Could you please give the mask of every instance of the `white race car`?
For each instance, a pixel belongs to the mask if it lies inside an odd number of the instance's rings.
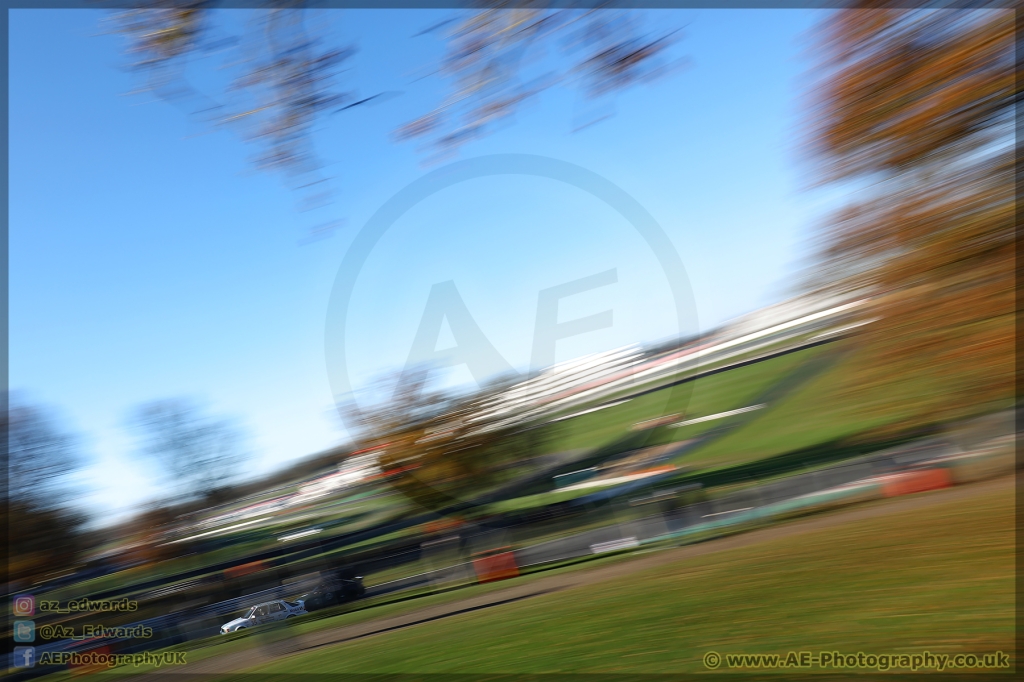
[[[226,634],[250,627],[297,616],[307,613],[302,600],[294,601],[274,600],[251,607],[244,616],[235,619],[223,625],[220,630],[221,634]]]

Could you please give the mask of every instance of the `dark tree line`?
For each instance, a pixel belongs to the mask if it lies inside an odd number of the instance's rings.
[[[81,548],[80,528],[85,521],[84,515],[67,507],[67,499],[74,491],[68,484],[68,476],[76,470],[80,462],[75,438],[61,428],[52,410],[26,404],[19,395],[4,395],[5,408],[0,416],[6,468],[6,482],[3,524],[8,536],[8,579],[14,582],[70,565]]]
[[[1,422],[6,476],[4,522],[8,537],[10,580],[21,581],[72,569],[83,551],[95,547],[106,534],[85,532],[88,515],[79,503],[82,487],[74,483],[74,476],[85,462],[79,438],[69,432],[54,409],[28,402],[23,395],[7,393]],[[152,402],[137,409],[130,422],[139,429],[143,445],[138,453],[152,462],[155,470],[167,476],[170,484],[162,491],[165,495],[139,516],[144,526],[128,524],[132,532],[145,537],[166,528],[180,512],[226,500],[238,475],[244,452],[241,447],[241,430],[230,421],[209,416],[200,406],[183,399]]]

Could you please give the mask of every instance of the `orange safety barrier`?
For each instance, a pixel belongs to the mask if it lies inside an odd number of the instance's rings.
[[[674,465],[663,465],[659,466],[653,467],[641,470],[635,473],[639,474],[654,475],[658,474],[665,473],[676,470],[678,468]]]
[[[225,569],[224,572],[225,576],[229,578],[236,578],[263,570],[266,567],[264,561],[261,560],[244,564]]]
[[[885,497],[891,497],[945,488],[953,485],[949,470],[945,468],[935,468],[933,469],[924,469],[897,474],[885,481],[883,487]]]
[[[474,555],[473,566],[479,583],[483,583],[506,579],[518,576],[519,572],[514,553],[508,548],[502,548]]]
[[[463,525],[462,519],[454,518],[444,518],[426,523],[423,527],[424,532],[431,534],[438,533],[459,528]]]

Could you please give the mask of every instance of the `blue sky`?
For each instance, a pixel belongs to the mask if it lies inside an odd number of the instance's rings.
[[[217,414],[239,419],[251,437],[247,474],[260,474],[344,440],[346,434],[331,415],[333,397],[325,366],[324,337],[328,302],[339,266],[354,235],[384,201],[434,167],[414,143],[394,143],[393,129],[426,111],[444,96],[444,84],[435,78],[418,79],[443,53],[438,38],[411,36],[451,14],[447,11],[347,11],[331,18],[339,35],[360,47],[345,83],[363,96],[386,90],[403,93],[385,102],[337,115],[318,130],[315,141],[341,194],[329,207],[304,213],[296,209],[297,196],[276,176],[252,170],[254,148],[229,131],[214,131],[181,108],[131,92],[140,82],[124,68],[121,39],[103,32],[101,11],[16,10],[10,20],[10,384],[31,401],[58,407],[68,427],[84,436],[83,505],[106,519],[121,515],[162,490],[159,470],[140,459],[125,417],[139,402],[175,396],[195,396]],[[499,153],[535,153],[576,164],[616,184],[646,208],[669,236],[685,265],[697,312],[689,332],[703,330],[782,297],[801,260],[815,208],[801,189],[799,139],[808,32],[818,18],[812,10],[710,11],[681,10],[652,13],[656,25],[684,27],[676,54],[689,60],[686,69],[616,97],[613,117],[573,134],[574,124],[586,108],[578,91],[550,90],[518,114],[514,123],[463,149],[460,159]],[[399,218],[369,256],[353,292],[346,343],[350,374],[357,387],[404,364],[432,285],[452,279],[474,319],[503,357],[518,370],[528,366],[538,291],[614,267],[618,283],[564,300],[560,320],[613,310],[614,326],[560,342],[556,359],[678,335],[665,278],[650,251],[625,220],[598,199],[570,186],[535,177],[504,176],[471,180],[436,193]],[[332,236],[308,242],[308,229],[331,220],[344,220]],[[443,378],[453,386],[470,380],[464,366]],[[437,348],[453,344],[450,329],[442,329]]]

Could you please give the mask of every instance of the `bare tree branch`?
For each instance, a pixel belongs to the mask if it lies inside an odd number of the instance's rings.
[[[169,8],[166,0],[151,0],[152,6],[121,13],[114,17],[115,30],[127,38],[132,67],[145,75],[148,89],[167,99],[191,98],[201,101],[200,111],[213,112],[218,125],[242,126],[243,134],[262,148],[256,159],[256,167],[281,173],[305,195],[304,202],[311,208],[330,201],[333,192],[313,143],[313,131],[324,115],[383,100],[388,92],[361,98],[338,89],[338,78],[355,53],[354,47],[332,47],[328,38],[309,29],[306,20],[309,10],[302,1],[276,0],[255,15],[256,21],[243,37],[244,54],[230,66],[241,72],[221,97],[200,93],[189,85],[185,73],[191,59],[232,40],[217,39],[212,0],[181,0]],[[396,130],[396,139],[426,138],[433,152],[448,153],[493,131],[498,124],[509,119],[530,99],[553,86],[577,84],[586,98],[606,97],[666,72],[666,50],[677,40],[675,30],[655,35],[643,27],[643,14],[610,9],[554,10],[501,1],[481,3],[481,10],[460,13],[421,32],[422,36],[443,30],[447,51],[436,73],[449,83],[449,93],[439,106]],[[555,71],[530,78],[525,73],[532,60],[547,52],[555,54]]]
[[[143,452],[161,465],[180,486],[184,497],[204,497],[219,488],[229,484],[237,473],[243,454],[241,447],[242,434],[230,421],[206,416],[194,403],[181,399],[169,399],[148,403],[138,408],[132,416],[132,423],[144,436]]]

